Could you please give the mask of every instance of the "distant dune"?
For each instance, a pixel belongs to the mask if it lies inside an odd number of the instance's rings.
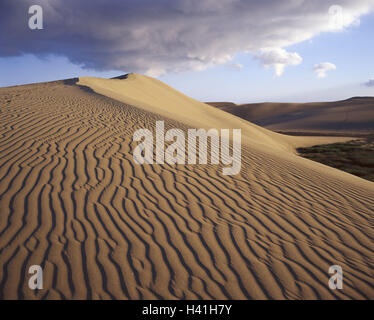
[[[264,103],[244,104],[238,105],[227,102],[214,102],[208,103],[222,110],[269,129],[274,130],[291,131],[295,130],[304,131],[328,131],[353,132],[374,131],[374,97],[354,97],[346,100],[333,102],[299,103]]]
[[[152,78],[131,74],[117,79],[81,78],[0,89],[0,299],[308,299],[374,299],[374,259],[373,244],[374,183],[297,156],[294,148],[324,142],[345,141],[350,138],[291,137],[278,134],[190,98]],[[220,165],[135,165],[132,155],[135,145],[131,138],[136,129],[147,128],[153,132],[156,120],[164,120],[166,128],[242,128],[243,137],[241,174],[223,177]],[[28,268],[32,265],[42,265],[44,272],[44,290],[33,291],[28,288]],[[331,290],[328,285],[329,267],[338,264],[344,270],[344,290]],[[361,105],[363,115],[368,110]]]

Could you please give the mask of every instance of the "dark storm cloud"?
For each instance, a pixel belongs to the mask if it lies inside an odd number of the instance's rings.
[[[256,57],[268,66],[276,66],[278,71],[290,64],[295,64],[296,53],[279,55],[279,49],[310,38],[321,32],[334,31],[335,26],[331,26],[331,13],[329,9],[331,5],[341,5],[344,11],[340,21],[342,28],[355,22],[361,14],[368,12],[373,5],[373,0],[269,0],[265,1],[239,0],[137,0],[130,1],[98,0],[83,1],[67,0],[0,0],[0,56],[14,56],[26,53],[38,55],[58,54],[68,57],[71,61],[96,70],[107,70],[112,69],[147,73],[155,75],[171,71],[196,70],[203,69],[211,65],[226,63],[238,52],[257,53]],[[28,7],[35,4],[41,5],[44,11],[44,30],[29,30],[28,25]],[[269,56],[274,57],[275,61],[269,61]],[[285,55],[292,58],[284,59]]]

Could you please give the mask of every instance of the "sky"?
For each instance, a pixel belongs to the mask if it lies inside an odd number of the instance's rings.
[[[0,87],[85,76],[91,76],[108,78],[131,72],[144,74],[155,77],[188,95],[202,101],[228,101],[243,103],[269,101],[292,102],[325,101],[341,100],[354,96],[374,96],[374,0],[198,0],[129,0],[120,2],[113,0],[76,1],[72,0],[0,0]],[[38,11],[28,10],[36,3],[42,10],[41,19]]]

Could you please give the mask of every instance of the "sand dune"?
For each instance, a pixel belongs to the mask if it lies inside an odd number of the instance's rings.
[[[134,74],[124,79],[109,79],[81,78],[77,80],[61,81],[0,89],[0,299],[7,299],[241,299],[374,299],[373,264],[374,184],[332,168],[299,157],[293,153],[293,146],[312,144],[319,138],[286,137],[269,131],[184,96],[156,80]],[[235,176],[222,176],[220,165],[135,165],[132,156],[134,131],[140,128],[154,129],[155,120],[164,120],[167,128],[177,127],[184,129],[191,127],[243,128],[242,172]],[[28,266],[42,265],[44,272],[44,290],[33,291],[28,288]],[[334,264],[342,265],[344,273],[344,290],[330,290],[328,286],[328,268]]]
[[[216,102],[208,103],[222,110],[272,130],[287,131],[316,131],[321,132],[325,131],[358,132],[368,131],[372,132],[374,129],[374,97],[356,97],[345,100],[333,102],[299,103],[260,103],[236,105],[228,102]]]

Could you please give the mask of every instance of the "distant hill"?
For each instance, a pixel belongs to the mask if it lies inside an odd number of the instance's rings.
[[[209,104],[237,116],[269,129],[282,131],[291,130],[324,131],[374,131],[374,97],[353,97],[345,100],[333,102],[291,103],[258,103],[237,105],[230,102],[209,102]]]

